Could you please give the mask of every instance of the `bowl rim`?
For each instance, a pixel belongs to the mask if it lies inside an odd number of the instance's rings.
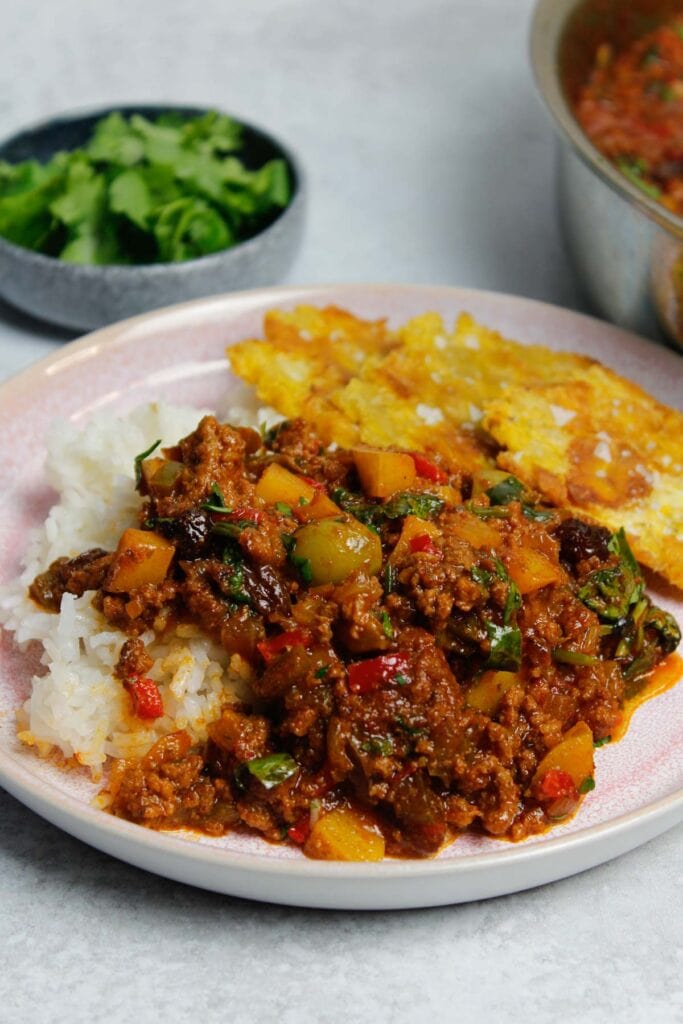
[[[286,219],[291,212],[302,204],[307,184],[306,175],[298,157],[290,147],[268,129],[255,122],[213,105],[206,106],[183,103],[140,101],[94,107],[76,108],[45,117],[18,129],[0,139],[0,161],[3,149],[24,135],[36,134],[62,124],[94,118],[99,119],[117,111],[127,115],[143,110],[163,112],[175,112],[196,116],[213,111],[230,117],[241,125],[265,139],[280,151],[293,173],[293,193],[288,203],[267,226],[252,236],[224,249],[188,260],[139,264],[84,264],[68,262],[17,244],[0,235],[0,252],[11,258],[52,272],[65,274],[77,272],[82,276],[97,279],[104,276],[121,278],[123,284],[128,278],[138,280],[140,276],[149,277],[172,273],[179,275],[201,266],[203,272],[212,265],[217,266],[223,261],[256,248],[266,236]]]
[[[535,82],[545,104],[561,133],[574,150],[605,184],[635,206],[649,219],[654,221],[668,233],[680,238],[683,234],[683,217],[676,215],[633,185],[592,143],[579,124],[567,101],[560,81],[558,51],[570,17],[588,0],[537,0],[531,19],[529,38],[529,54]]]

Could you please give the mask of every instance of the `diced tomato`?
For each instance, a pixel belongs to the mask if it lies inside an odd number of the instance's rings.
[[[572,795],[577,792],[573,778],[569,773],[563,770],[554,768],[548,770],[544,776],[540,784],[539,791],[540,795],[543,799],[552,800],[562,796]]]
[[[142,719],[152,720],[161,717],[164,713],[163,702],[158,687],[154,681],[146,677],[136,677],[126,681],[125,685],[132,699],[135,714]]]
[[[422,552],[425,553],[440,555],[441,551],[433,542],[431,537],[427,534],[421,534],[411,538],[409,542],[410,550],[414,553]]]
[[[410,453],[414,463],[416,472],[422,478],[438,483],[446,483],[448,480],[448,475],[435,462],[424,455],[419,453]]]
[[[549,769],[544,776],[538,788],[538,799],[543,803],[545,812],[550,818],[557,819],[565,817],[573,812],[579,801],[579,792],[571,775],[566,771],[559,769]]]
[[[306,841],[311,831],[310,814],[306,813],[292,826],[287,830],[287,834],[291,841],[299,845],[303,845]]]
[[[257,648],[266,662],[269,663],[280,653],[286,648],[298,646],[309,646],[312,641],[312,634],[308,629],[302,628],[296,629],[284,632],[279,635],[257,643]]]
[[[367,694],[380,688],[383,684],[395,682],[397,676],[402,677],[404,682],[410,681],[410,660],[407,654],[400,652],[396,652],[380,656],[373,659],[352,663],[348,667],[349,690],[358,694]]]

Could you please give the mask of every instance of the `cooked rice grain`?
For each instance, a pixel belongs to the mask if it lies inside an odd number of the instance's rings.
[[[19,737],[43,755],[58,754],[87,766],[97,777],[108,757],[142,756],[159,736],[183,727],[197,740],[205,739],[207,723],[217,716],[222,703],[234,696],[244,696],[249,670],[242,660],[230,655],[191,626],[179,626],[172,639],[157,640],[151,632],[142,636],[155,663],[148,674],[158,684],[166,715],[144,726],[131,712],[130,699],[113,673],[124,638],[92,605],[92,593],[64,596],[59,615],[41,611],[27,596],[28,584],[53,561],[61,556],[72,557],[94,546],[113,550],[125,525],[136,523],[140,500],[133,487],[134,457],[159,438],[168,446],[195,429],[201,411],[153,403],[123,418],[105,414],[92,419],[85,429],[62,423],[51,434],[45,475],[60,497],[42,527],[31,535],[20,579],[0,589],[0,624],[13,633],[20,646],[36,640],[42,644],[45,673],[32,678],[32,692],[19,715]],[[253,411],[241,408],[242,418]]]

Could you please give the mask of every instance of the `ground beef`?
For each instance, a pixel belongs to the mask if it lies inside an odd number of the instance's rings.
[[[165,577],[122,593],[108,590],[117,556],[98,550],[58,561],[34,581],[29,593],[44,607],[56,610],[63,594],[95,590],[94,601],[111,624],[127,633],[115,672],[123,684],[145,677],[152,665],[140,635],[150,630],[164,637],[180,622],[192,622],[231,654],[240,654],[253,668],[252,706],[228,704],[209,726],[207,742],[193,747],[185,731],[161,738],[145,757],[115,765],[110,784],[113,814],[157,828],[195,827],[215,835],[234,827],[257,831],[270,841],[301,841],[314,815],[336,808],[353,808],[381,830],[390,854],[429,856],[459,830],[469,828],[518,840],[549,826],[538,775],[543,759],[577,724],[597,739],[609,736],[622,716],[629,664],[653,666],[679,642],[676,623],[642,597],[642,582],[604,529],[562,514],[534,516],[517,501],[491,509],[485,497],[452,508],[425,478],[414,491],[376,501],[360,492],[351,452],[324,450],[311,428],[299,420],[286,423],[266,437],[204,417],[196,430],[163,455],[172,462],[173,485],[162,492],[142,473],[142,528],[163,535],[155,542],[173,550]],[[255,489],[262,471],[275,460],[341,504],[338,516],[367,536],[373,530],[382,562],[315,579],[309,559],[296,557],[297,527],[305,517],[293,500],[267,505]],[[604,618],[586,596],[631,587],[622,619]],[[553,571],[539,581],[524,567],[525,551]],[[319,563],[335,559],[328,533],[320,530]]]
[[[87,591],[100,589],[110,565],[113,555],[101,549],[97,548],[85,552],[73,559],[59,558],[50,565],[46,572],[36,577],[29,587],[29,594],[34,601],[49,611],[58,611],[64,594],[69,593],[79,597]]]

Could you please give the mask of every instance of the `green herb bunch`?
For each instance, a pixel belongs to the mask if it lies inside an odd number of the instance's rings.
[[[58,153],[44,165],[32,159],[14,165],[0,160],[0,235],[18,245],[72,263],[129,265],[183,261],[224,250],[262,230],[291,200],[291,184],[286,161],[274,158],[255,170],[247,168],[237,154],[244,150],[242,125],[214,111],[192,119],[168,112],[153,121],[139,115],[125,117],[117,111],[98,121],[88,142],[79,150]]]

